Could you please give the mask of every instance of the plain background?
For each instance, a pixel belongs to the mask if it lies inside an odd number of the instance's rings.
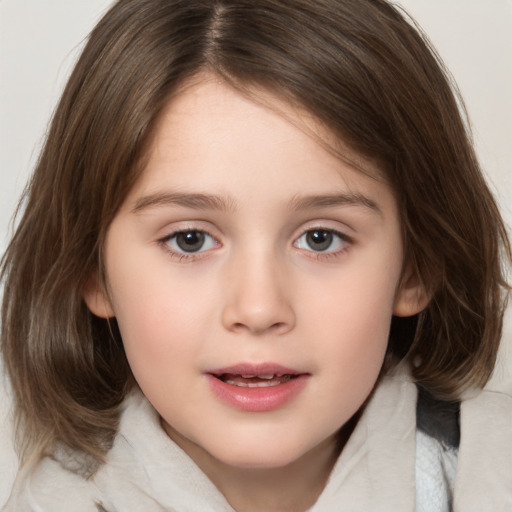
[[[4,250],[11,231],[10,220],[18,198],[37,158],[50,116],[72,66],[87,34],[112,2],[108,0],[0,0],[0,252]],[[457,81],[465,99],[472,123],[477,151],[502,208],[507,224],[512,226],[512,0],[401,0],[401,4],[420,24],[433,42]],[[0,377],[0,505],[6,500],[17,468],[11,440],[10,413],[7,384]],[[512,331],[507,326],[501,364],[491,385],[512,392]]]

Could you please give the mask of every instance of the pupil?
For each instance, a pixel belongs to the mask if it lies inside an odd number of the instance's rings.
[[[316,230],[308,232],[307,237],[307,242],[310,248],[316,251],[325,251],[331,246],[333,238],[333,234],[331,232],[323,230]]]
[[[190,231],[176,234],[176,243],[183,251],[188,252],[195,252],[201,249],[204,243],[205,236],[203,232],[197,231]]]

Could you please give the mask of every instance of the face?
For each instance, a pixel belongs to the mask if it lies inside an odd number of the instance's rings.
[[[414,314],[419,307],[414,284],[399,284],[402,271],[401,231],[394,196],[376,168],[367,162],[364,174],[332,155],[318,139],[327,135],[309,117],[261,91],[259,101],[251,101],[213,78],[192,84],[169,102],[158,123],[145,169],[110,226],[104,248],[108,290],[93,286],[85,295],[92,313],[117,319],[131,369],[142,391],[160,414],[167,433],[186,450],[231,466],[250,468],[282,467],[334,440],[337,431],[361,406],[374,386],[384,359],[392,314]]]

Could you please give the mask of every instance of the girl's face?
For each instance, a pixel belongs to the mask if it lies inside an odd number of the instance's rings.
[[[412,277],[399,285],[403,261],[400,225],[393,193],[372,164],[358,160],[375,179],[332,156],[317,139],[326,135],[310,117],[260,90],[261,103],[249,100],[212,77],[183,89],[167,106],[157,126],[145,170],[110,226],[104,249],[109,293],[92,284],[85,299],[95,315],[117,318],[130,366],[140,387],[161,416],[167,433],[201,464],[202,459],[244,468],[272,468],[285,466],[329,445],[334,451],[336,431],[360,408],[376,383],[386,350],[391,316],[417,313],[422,297]]]

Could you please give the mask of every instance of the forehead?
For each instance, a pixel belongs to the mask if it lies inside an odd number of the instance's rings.
[[[313,113],[293,98],[286,97],[284,93],[274,93],[263,87],[252,84],[229,84],[215,74],[207,73],[199,73],[186,81],[175,91],[158,118],[153,131],[151,150],[155,150],[165,131],[179,127],[178,133],[186,134],[186,125],[191,126],[196,133],[210,133],[215,124],[222,126],[234,119],[239,120],[241,112],[244,116],[244,134],[258,129],[264,123],[269,130],[284,130],[286,123],[289,134],[297,130],[302,132],[302,136],[311,138],[328,152],[360,171],[381,181],[386,181],[386,177],[376,162],[350,147]],[[198,130],[198,126],[188,122],[193,120],[191,116],[200,117],[199,121],[204,130]]]
[[[251,88],[245,95],[214,76],[203,76],[187,83],[169,100],[155,125],[146,158],[146,165],[133,193],[146,195],[159,192],[159,187],[174,192],[188,192],[191,188],[195,192],[213,192],[229,195],[243,187],[248,199],[263,193],[269,195],[280,190],[286,190],[291,198],[306,192],[310,195],[324,194],[331,189],[335,194],[340,188],[362,196],[373,189],[388,188],[377,165],[348,148],[307,111],[261,89]],[[231,197],[232,205],[241,197]]]

